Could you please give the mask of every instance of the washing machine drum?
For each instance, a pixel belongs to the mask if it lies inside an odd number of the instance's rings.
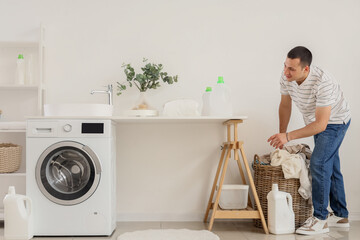
[[[41,155],[37,163],[35,175],[37,183],[41,192],[50,200],[58,204],[65,205],[73,205],[81,203],[90,197],[95,191],[99,183],[101,174],[101,168],[99,160],[95,153],[88,146],[72,141],[63,141],[52,145],[45,150]]]

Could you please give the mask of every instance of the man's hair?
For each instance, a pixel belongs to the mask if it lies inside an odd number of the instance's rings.
[[[300,63],[303,68],[307,66],[310,66],[312,61],[312,54],[308,48],[301,46],[297,46],[289,51],[287,55],[288,58],[293,59],[299,58],[300,59]]]

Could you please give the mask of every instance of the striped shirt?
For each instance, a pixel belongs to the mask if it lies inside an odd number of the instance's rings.
[[[338,83],[334,79],[321,69],[315,66],[311,66],[309,74],[302,84],[298,85],[296,81],[288,82],[283,71],[280,81],[280,91],[282,95],[289,95],[300,111],[302,113],[305,124],[307,125],[315,121],[315,111],[316,107],[320,107],[331,106],[331,114],[328,124],[340,124],[347,123],[351,117],[350,109],[349,105],[345,99]]]

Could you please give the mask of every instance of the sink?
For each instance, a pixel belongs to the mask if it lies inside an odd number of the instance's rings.
[[[99,116],[112,116],[113,112],[113,106],[108,104],[45,104],[44,107],[44,116]]]

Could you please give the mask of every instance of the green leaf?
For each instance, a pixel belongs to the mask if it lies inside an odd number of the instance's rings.
[[[178,81],[178,76],[169,76],[167,72],[162,72],[163,66],[162,64],[149,63],[147,58],[143,58],[144,66],[140,68],[143,73],[136,73],[133,67],[129,64],[123,63],[121,67],[124,68],[124,72],[126,76],[126,80],[131,88],[134,84],[140,91],[144,92],[148,89],[155,89],[160,87],[160,79],[165,83],[169,84],[173,84],[173,83]],[[122,90],[126,90],[126,86],[123,84],[118,85],[118,95],[120,95]]]

